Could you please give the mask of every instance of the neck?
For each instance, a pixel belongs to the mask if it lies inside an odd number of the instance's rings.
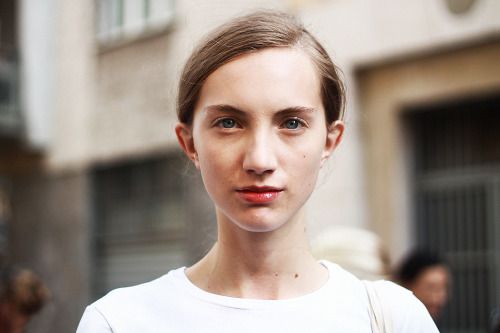
[[[186,271],[188,278],[201,289],[213,293],[232,297],[262,299],[283,299],[301,296],[312,292],[320,288],[328,278],[328,272],[312,257],[307,242],[307,237],[305,231],[305,219],[301,219],[298,223],[289,223],[275,230],[267,232],[250,232],[242,229],[233,224],[231,228],[220,228],[218,241],[207,255],[198,263]]]

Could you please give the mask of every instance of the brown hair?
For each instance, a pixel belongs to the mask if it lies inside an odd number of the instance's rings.
[[[15,306],[20,313],[30,316],[38,312],[49,299],[50,297],[50,293],[44,282],[34,273],[32,271],[25,269],[15,269],[9,268],[3,273],[2,280],[2,285],[0,289],[0,301],[9,303]]]
[[[304,27],[295,17],[281,12],[271,11],[259,11],[250,14],[235,18],[223,24],[211,32],[195,49],[187,62],[181,75],[177,103],[177,115],[180,122],[190,125],[193,120],[194,112],[202,86],[208,76],[220,67],[239,56],[267,48],[279,47],[298,48],[307,53],[317,68],[320,77],[322,102],[325,109],[326,123],[330,124],[337,120],[342,118],[345,98],[344,86],[339,76],[340,70],[336,67],[323,47]]]

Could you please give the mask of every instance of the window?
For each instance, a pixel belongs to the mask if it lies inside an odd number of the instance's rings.
[[[411,113],[410,117],[415,155],[415,189],[416,225],[419,246],[438,253],[450,263],[453,277],[451,297],[440,323],[441,332],[487,332],[490,311],[500,303],[500,115],[500,97],[482,99],[415,110]]]
[[[212,206],[196,171],[186,172],[186,162],[179,153],[146,160],[142,160],[96,169],[92,176],[93,180],[96,255],[95,296],[100,297],[112,289],[133,285],[151,280],[165,274],[168,270],[192,263],[208,249],[213,243],[202,244],[205,248],[200,248],[200,240],[207,236],[207,228],[215,219]]]
[[[173,14],[174,0],[98,0],[99,8],[99,30],[98,37],[100,42],[104,44],[108,44],[136,38],[166,29],[173,22]]]

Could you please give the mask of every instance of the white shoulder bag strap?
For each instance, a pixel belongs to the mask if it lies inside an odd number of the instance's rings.
[[[368,297],[370,318],[372,330],[373,333],[393,333],[394,329],[392,313],[390,306],[384,298],[380,297],[373,282],[365,280],[363,281]]]

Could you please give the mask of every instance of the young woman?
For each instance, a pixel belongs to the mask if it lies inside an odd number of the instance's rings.
[[[282,13],[258,12],[231,20],[215,30],[194,51],[187,63],[180,79],[176,133],[182,148],[200,171],[206,188],[216,207],[218,230],[217,242],[205,257],[192,267],[177,269],[154,281],[138,286],[116,290],[87,307],[77,332],[368,332],[372,332],[367,294],[363,283],[333,263],[315,260],[309,251],[305,229],[305,204],[315,187],[319,171],[340,142],[345,127],[341,120],[344,98],[343,86],[336,68],[322,46],[294,18]],[[437,332],[436,327],[423,305],[408,291],[388,282],[381,282],[377,288],[379,293],[390,302],[396,332]]]

